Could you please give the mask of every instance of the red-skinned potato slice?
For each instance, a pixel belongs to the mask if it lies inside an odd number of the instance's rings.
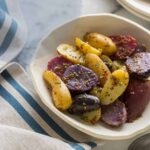
[[[48,70],[50,70],[57,74],[61,79],[63,75],[63,74],[68,67],[72,65],[73,65],[73,63],[66,59],[61,56],[60,57],[56,57],[51,60],[48,62],[48,67],[47,65]]]
[[[136,119],[141,116],[150,100],[150,81],[147,81],[135,79],[130,79],[129,85],[128,86],[123,96],[123,102],[125,103],[127,110],[127,122],[132,122]]]
[[[117,47],[117,51],[114,56],[115,59],[126,59],[127,57],[132,55],[135,51],[137,46],[137,42],[135,38],[129,35],[112,35],[114,36],[110,36],[110,37],[114,43],[115,43]]]

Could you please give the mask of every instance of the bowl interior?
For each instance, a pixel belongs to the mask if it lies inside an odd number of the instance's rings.
[[[36,55],[31,64],[30,69],[32,78],[35,88],[40,96],[42,101],[56,114],[62,119],[71,125],[79,130],[97,138],[106,139],[117,140],[126,139],[134,136],[146,130],[150,125],[150,119],[148,119],[150,115],[150,103],[147,107],[143,115],[139,119],[132,123],[127,123],[119,128],[111,128],[107,126],[100,122],[93,126],[85,123],[77,117],[67,114],[63,113],[55,108],[52,101],[50,94],[46,87],[44,82],[42,76],[43,71],[47,69],[47,63],[49,60],[57,55],[56,49],[59,44],[64,43],[74,44],[75,37],[82,37],[87,32],[98,32],[105,35],[125,34],[129,34],[133,36],[140,42],[145,44],[150,51],[150,45],[149,41],[150,37],[150,32],[140,26],[120,17],[112,15],[104,14],[103,15],[99,15],[87,16],[81,17],[63,25],[47,35],[42,41],[39,45]]]

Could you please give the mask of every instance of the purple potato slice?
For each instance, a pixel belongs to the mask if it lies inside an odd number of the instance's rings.
[[[49,61],[48,64],[47,69],[52,71],[57,74],[60,78],[62,78],[65,71],[69,66],[73,65],[73,63],[66,59],[61,56],[60,57],[56,57]]]
[[[126,65],[128,69],[131,74],[137,77],[145,78],[149,76],[150,74],[150,53],[146,52],[140,52],[142,53],[137,53],[133,55],[134,56],[128,58],[125,63],[126,63]]]
[[[90,105],[98,104],[99,106],[100,102],[100,101],[98,97],[88,94],[87,94],[83,93],[85,94],[80,94],[73,97],[74,103],[81,105],[83,104]]]
[[[84,92],[89,90],[96,85],[97,85],[98,81],[98,77],[93,71],[88,68],[85,67],[81,65],[73,65],[71,66],[65,71],[63,76],[63,80],[66,84],[69,89],[73,92]]]
[[[83,114],[87,112],[92,112],[90,111],[96,110],[100,108],[100,101],[98,97],[92,95],[86,94],[80,94],[73,97],[73,103],[69,109],[68,111],[72,114],[78,115]]]
[[[125,123],[127,119],[127,113],[126,108],[124,103],[118,100],[118,101],[115,102],[109,105],[105,106],[102,107],[102,121],[103,121],[107,124],[111,126],[116,126],[116,127],[121,125]]]

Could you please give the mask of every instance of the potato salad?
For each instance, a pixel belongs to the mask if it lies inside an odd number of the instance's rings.
[[[58,56],[48,61],[47,70],[43,72],[43,78],[50,93],[55,107],[61,111],[66,111],[72,115],[76,115],[86,122],[93,125],[97,123],[103,122],[109,126],[118,127],[126,123],[131,123],[140,117],[144,111],[150,99],[150,83],[149,79],[150,73],[150,53],[146,50],[146,46],[138,42],[135,38],[130,35],[126,35],[122,34],[118,35],[111,35],[107,36],[99,33],[87,33],[81,38],[75,36],[74,44],[62,43],[57,48]]]

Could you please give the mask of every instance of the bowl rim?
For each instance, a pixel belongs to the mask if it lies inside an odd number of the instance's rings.
[[[144,12],[140,13],[137,9],[132,7],[132,6],[127,3],[129,2],[125,3],[123,1],[119,0],[117,0],[118,3],[123,6],[126,10],[130,12],[134,15],[140,18],[149,22],[150,22],[150,17],[148,17],[148,14],[144,14]]]
[[[46,33],[44,37],[43,35],[43,37],[40,41],[37,47],[37,51],[39,47],[46,38],[51,34],[57,30],[61,27],[65,26],[67,24],[77,20],[80,19],[88,17],[99,16],[104,16],[109,17],[107,16],[119,19],[129,23],[139,28],[140,28],[149,34],[150,34],[150,30],[149,30],[141,25],[130,19],[123,17],[122,16],[110,13],[97,13],[93,14],[90,14],[84,15],[73,17],[73,18],[66,21],[65,22],[55,26],[56,27],[53,27],[49,30],[47,34]]]
[[[41,46],[43,41],[45,41],[46,38],[54,32],[60,28],[66,25],[67,24],[77,20],[80,19],[88,17],[99,16],[103,16],[116,18],[124,21],[131,24],[136,27],[139,28],[149,34],[150,37],[150,31],[137,23],[134,22],[129,19],[113,14],[107,13],[101,13],[99,14],[91,14],[79,16],[72,19],[62,24],[57,26],[49,31],[40,41],[38,45],[37,44],[36,52],[33,57],[29,66],[29,71],[32,82],[35,90],[39,96],[41,100],[48,109],[49,109],[65,122],[74,128],[86,134],[99,139],[110,140],[123,140],[132,138],[136,136],[141,133],[145,132],[146,130],[150,129],[150,124],[145,127],[140,129],[137,131],[130,133],[122,135],[124,136],[117,135],[119,136],[108,135],[98,134],[94,132],[88,130],[83,127],[78,128],[74,127],[75,124],[69,121],[70,119],[70,117],[65,114],[64,114],[57,109],[53,109],[51,105],[50,107],[47,102],[43,99],[46,99],[40,94],[40,91],[36,82],[34,79],[34,75],[33,71],[34,63],[36,59],[36,55]],[[76,126],[78,123],[78,121],[76,121]],[[62,118],[65,116],[65,117],[63,120]]]

